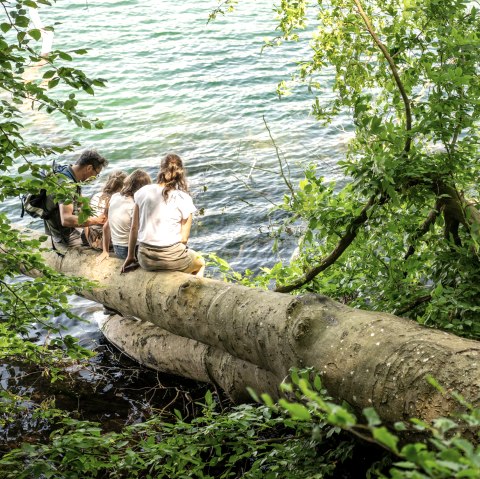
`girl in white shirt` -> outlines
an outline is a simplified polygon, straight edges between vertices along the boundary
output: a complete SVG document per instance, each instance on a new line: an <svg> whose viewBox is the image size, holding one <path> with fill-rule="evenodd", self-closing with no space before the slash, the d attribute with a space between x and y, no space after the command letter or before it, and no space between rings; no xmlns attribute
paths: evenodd
<svg viewBox="0 0 480 479"><path fill-rule="evenodd" d="M97 259L97 263L99 263L109 256L110 242L112 243L114 252L119 258L124 259L127 257L128 249L128 242L133 214L134 206L133 196L143 186L151 184L151 179L147 172L140 169L134 171L124 180L123 187L120 192L114 194L110 199L109 206L106 212L107 220L103 227L103 252Z"/></svg>
<svg viewBox="0 0 480 479"><path fill-rule="evenodd" d="M138 242L138 263L142 268L150 271L167 270L181 271L199 276L203 276L205 265L203 258L187 247L192 221L192 215L196 210L191 197L188 193L188 189L182 161L178 155L168 154L162 161L157 179L157 183L145 186L136 192L134 196L135 205L128 247L128 255L122 268L123 272L135 262L135 249Z"/></svg>
<svg viewBox="0 0 480 479"><path fill-rule="evenodd" d="M114 170L108 177L101 191L93 195L90 200L90 207L92 210L94 216L100 216L105 215L109 207L109 203L112 196L123 188L124 181L127 176L125 172L118 170ZM102 250L102 245L103 225L96 225L85 228L85 234L89 244L93 249Z"/></svg>

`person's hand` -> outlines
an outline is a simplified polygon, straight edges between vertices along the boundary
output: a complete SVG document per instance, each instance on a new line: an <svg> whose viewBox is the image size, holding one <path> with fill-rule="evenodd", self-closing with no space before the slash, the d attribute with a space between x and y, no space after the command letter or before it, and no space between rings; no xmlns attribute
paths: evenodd
<svg viewBox="0 0 480 479"><path fill-rule="evenodd" d="M84 226L103 225L107 220L107 216L104 214L97 216L88 218L87 222L83 224L85 225Z"/></svg>
<svg viewBox="0 0 480 479"><path fill-rule="evenodd" d="M107 218L107 215L106 217L105 213L94 218L96 221L95 225L96 224L98 225L102 225L106 222Z"/></svg>
<svg viewBox="0 0 480 479"><path fill-rule="evenodd" d="M129 267L130 267L136 263L135 258L131 258L127 257L125 260L124 264L123 264L121 269L121 273L124 273L128 271Z"/></svg>
<svg viewBox="0 0 480 479"><path fill-rule="evenodd" d="M101 263L104 260L109 257L109 252L103 252L98 256L97 257L95 261L97 265Z"/></svg>

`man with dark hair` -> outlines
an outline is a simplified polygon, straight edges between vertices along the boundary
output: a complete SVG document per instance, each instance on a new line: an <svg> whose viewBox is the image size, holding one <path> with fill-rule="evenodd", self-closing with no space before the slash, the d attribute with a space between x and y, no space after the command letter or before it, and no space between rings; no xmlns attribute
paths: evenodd
<svg viewBox="0 0 480 479"><path fill-rule="evenodd" d="M78 212L78 203L74 198L73 202L69 204L58 203L58 206L45 222L46 233L52 236L53 245L55 249L63 249L67 247L79 246L87 244L84 238L83 231L83 227L95 225L102 225L106 219L104 215L96 217L90 217L81 224L79 223ZM108 164L107 160L94 150L85 150L74 164L66 166L55 166L53 171L57 174L64 175L69 182L80 183L97 177L105 166ZM81 196L81 190L80 185L77 185L77 196Z"/></svg>

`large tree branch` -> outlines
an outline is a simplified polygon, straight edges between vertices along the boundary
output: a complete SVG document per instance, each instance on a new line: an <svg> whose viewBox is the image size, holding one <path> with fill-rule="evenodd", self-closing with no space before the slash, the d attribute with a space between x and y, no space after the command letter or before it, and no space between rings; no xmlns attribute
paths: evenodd
<svg viewBox="0 0 480 479"><path fill-rule="evenodd" d="M327 256L317 265L309 270L300 278L291 284L277 287L274 291L285 293L290 292L301 287L314 279L318 274L326 269L334 263L350 245L353 242L357 235L359 227L365 223L368 218L367 213L373 205L377 203L376 198L376 194L370 197L367 203L363 208L359 215L352 219L348 227L346 232L342 237L332 252Z"/></svg>
<svg viewBox="0 0 480 479"><path fill-rule="evenodd" d="M144 321L138 321L111 317L106 333L109 339L120 346L127 354L159 370L204 380L212 380L223 387L236 399L252 400L245 391L245 385L273 395L291 367L314 367L322 376L322 383L335 399L348 401L357 411L373 406L385 422L393 422L412 417L428 420L458 410L458 402L447 400L424 380L426 375L431 375L448 390L458 391L466 400L478 407L480 382L480 343L419 326L414 322L383 313L353 309L322 296L310 295L295 297L208 279L201 279L178 272L150 272L139 269L124 275L119 274L121 261L112 257L102 262L101 267L95 265L96 253L92 250L71 248L62 259L53 252L43 252L42 256L49 265L64 274L82 276L102 286L80 293L119 311L125 316L132 315Z"/></svg>
<svg viewBox="0 0 480 479"><path fill-rule="evenodd" d="M357 8L357 9L374 41L383 54L389 65L398 88L403 100L405 106L406 126L407 134L412 130L412 116L410 102L404 85L400 78L397 68L393 59L385 46L375 32L372 25L359 0L353 0ZM408 134L404 148L405 153L409 152L411 145L411 139L410 134Z"/></svg>

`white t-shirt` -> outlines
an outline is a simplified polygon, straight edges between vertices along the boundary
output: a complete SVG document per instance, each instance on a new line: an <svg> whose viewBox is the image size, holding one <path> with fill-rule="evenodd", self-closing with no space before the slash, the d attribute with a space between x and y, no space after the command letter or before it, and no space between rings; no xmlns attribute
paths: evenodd
<svg viewBox="0 0 480 479"><path fill-rule="evenodd" d="M134 207L135 204L133 198L128 196L124 196L119 193L114 193L111 198L108 213L108 219L111 232L111 239L113 244L120 246L128 246L129 236Z"/></svg>
<svg viewBox="0 0 480 479"><path fill-rule="evenodd" d="M104 193L100 192L98 192L93 195L90 200L90 206L92 210L93 216L99 216L104 214L108 201L108 195L104 195Z"/></svg>
<svg viewBox="0 0 480 479"><path fill-rule="evenodd" d="M134 198L135 203L139 208L139 219L138 242L161 247L172 245L181 241L181 221L188 219L189 215L196 211L196 209L190 195L180 190L171 190L167 201L165 202L162 194L163 188L157 184L151 184L143 187L135 193Z"/></svg>

